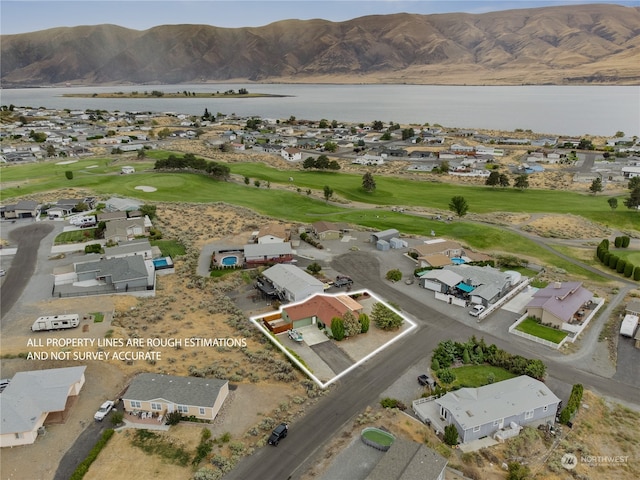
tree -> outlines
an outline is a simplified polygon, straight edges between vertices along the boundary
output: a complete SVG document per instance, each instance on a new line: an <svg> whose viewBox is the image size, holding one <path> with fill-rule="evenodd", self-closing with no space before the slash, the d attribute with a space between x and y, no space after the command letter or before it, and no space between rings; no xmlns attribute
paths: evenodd
<svg viewBox="0 0 640 480"><path fill-rule="evenodd" d="M388 308L383 304L378 302L372 307L371 317L378 328L385 330L394 330L398 328L402 325L403 321L402 317Z"/></svg>
<svg viewBox="0 0 640 480"><path fill-rule="evenodd" d="M171 131L167 128L163 128L165 129L161 129L157 134L158 139L164 139L170 135L171 135Z"/></svg>
<svg viewBox="0 0 640 480"><path fill-rule="evenodd" d="M323 119L320 120L318 126L321 129L327 129L329 125L328 120L323 118Z"/></svg>
<svg viewBox="0 0 640 480"><path fill-rule="evenodd" d="M326 141L324 145L324 150L330 152L335 152L338 148L338 147L337 143L329 141Z"/></svg>
<svg viewBox="0 0 640 480"><path fill-rule="evenodd" d="M630 196L624 200L624 204L627 208L631 209L636 208L640 205L640 182L635 188L631 190ZM640 178L639 176L635 178Z"/></svg>
<svg viewBox="0 0 640 480"><path fill-rule="evenodd" d="M634 190L636 187L640 186L640 176L636 176L636 177L631 178L628 183L628 187L626 187L630 190Z"/></svg>
<svg viewBox="0 0 640 480"><path fill-rule="evenodd" d="M617 198L613 197L611 199L610 197L607 201L611 209L614 210L616 209L618 205L618 202Z"/></svg>
<svg viewBox="0 0 640 480"><path fill-rule="evenodd" d="M403 129L401 133L402 135L402 140L406 140L416 135L413 128L406 128L408 129Z"/></svg>
<svg viewBox="0 0 640 480"><path fill-rule="evenodd" d="M517 189L523 190L529 187L528 177L527 174L521 174L516 177L514 184L514 188L519 188Z"/></svg>
<svg viewBox="0 0 640 480"><path fill-rule="evenodd" d="M465 198L461 196L453 196L449 204L449 209L455 212L459 217L463 217L468 211L469 207L467 202Z"/></svg>
<svg viewBox="0 0 640 480"><path fill-rule="evenodd" d="M380 138L381 141L386 141L391 140L391 133L388 131L384 133Z"/></svg>
<svg viewBox="0 0 640 480"><path fill-rule="evenodd" d="M329 158L325 155L323 154L318 157L315 161L315 163L314 167L318 169L327 169L329 165Z"/></svg>
<svg viewBox="0 0 640 480"><path fill-rule="evenodd" d="M46 151L47 153L47 157L51 157L55 156L56 153L54 145L50 144L47 147Z"/></svg>
<svg viewBox="0 0 640 480"><path fill-rule="evenodd" d="M146 152L144 148L139 148L137 152L137 159L141 160L145 158L146 158Z"/></svg>
<svg viewBox="0 0 640 480"><path fill-rule="evenodd" d="M531 478L531 473L529 467L525 465L522 465L516 462L510 462L508 465L508 471L507 480L527 480Z"/></svg>
<svg viewBox="0 0 640 480"><path fill-rule="evenodd" d="M65 176L68 180L72 180L73 178L73 171L65 171Z"/></svg>
<svg viewBox="0 0 640 480"><path fill-rule="evenodd" d="M322 269L321 265L316 262L314 262L307 266L307 270L312 274L318 274L321 270Z"/></svg>
<svg viewBox="0 0 640 480"><path fill-rule="evenodd" d="M334 317L331 321L331 329L332 335L336 341L342 341L345 337L345 327L342 318L338 317Z"/></svg>
<svg viewBox="0 0 640 480"><path fill-rule="evenodd" d="M255 181L254 179L254 185L258 188L259 188L261 184L260 180L256 179Z"/></svg>
<svg viewBox="0 0 640 480"><path fill-rule="evenodd" d="M454 446L458 444L458 439L459 435L455 424L450 424L445 426L444 433L444 441L447 445Z"/></svg>
<svg viewBox="0 0 640 480"><path fill-rule="evenodd" d="M326 202L333 196L333 189L330 187L325 185L323 190L323 194Z"/></svg>
<svg viewBox="0 0 640 480"><path fill-rule="evenodd" d="M372 122L372 129L375 131L381 131L384 127L384 126L383 122L379 120L376 120Z"/></svg>
<svg viewBox="0 0 640 480"><path fill-rule="evenodd" d="M376 188L376 184L375 180L373 176L370 172L366 172L363 176L362 179L362 186L365 191L369 193L373 192Z"/></svg>
<svg viewBox="0 0 640 480"><path fill-rule="evenodd" d="M487 178L485 182L485 185L490 186L495 186L499 184L499 180L500 174L497 170L493 170Z"/></svg>
<svg viewBox="0 0 640 480"><path fill-rule="evenodd" d="M603 191L603 187L601 178L600 177L596 177L592 182L591 186L589 188L590 192L595 195L596 194Z"/></svg>
<svg viewBox="0 0 640 480"><path fill-rule="evenodd" d="M315 168L316 164L316 161L314 157L307 157L303 162L303 168L306 169L310 169Z"/></svg>
<svg viewBox="0 0 640 480"><path fill-rule="evenodd" d="M245 185L249 185L250 183L250 178L246 176L245 175L244 180Z"/></svg>
<svg viewBox="0 0 640 480"><path fill-rule="evenodd" d="M148 216L150 220L152 220L156 217L156 213L157 209L156 205L148 204L144 204L139 209L142 214Z"/></svg>
<svg viewBox="0 0 640 480"><path fill-rule="evenodd" d="M508 187L510 185L510 181L507 175L503 173L502 172L499 176L499 185L504 188Z"/></svg>

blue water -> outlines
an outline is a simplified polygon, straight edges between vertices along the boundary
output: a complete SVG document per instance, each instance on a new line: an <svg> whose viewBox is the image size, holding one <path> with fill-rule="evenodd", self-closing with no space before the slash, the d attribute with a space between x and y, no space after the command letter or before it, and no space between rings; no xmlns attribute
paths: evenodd
<svg viewBox="0 0 640 480"><path fill-rule="evenodd" d="M226 256L228 257L224 257L221 261L222 265L229 266L237 265L238 261L237 257L233 256Z"/></svg>
<svg viewBox="0 0 640 480"><path fill-rule="evenodd" d="M452 263L457 265L461 264L466 263L464 259L459 257L454 257L450 259Z"/></svg>
<svg viewBox="0 0 640 480"><path fill-rule="evenodd" d="M165 257L161 258L158 258L153 260L154 266L156 269L167 268L172 266L173 264L170 259L171 258Z"/></svg>

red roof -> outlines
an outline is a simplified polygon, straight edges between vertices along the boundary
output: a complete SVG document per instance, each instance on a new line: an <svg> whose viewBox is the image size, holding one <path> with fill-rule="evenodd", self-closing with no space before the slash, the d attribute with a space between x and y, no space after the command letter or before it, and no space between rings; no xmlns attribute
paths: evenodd
<svg viewBox="0 0 640 480"><path fill-rule="evenodd" d="M338 317L342 318L347 311L354 311L337 298L332 296L316 295L303 303L296 305L284 307L284 310L291 320L296 321L315 316L325 325L330 326L333 318Z"/></svg>

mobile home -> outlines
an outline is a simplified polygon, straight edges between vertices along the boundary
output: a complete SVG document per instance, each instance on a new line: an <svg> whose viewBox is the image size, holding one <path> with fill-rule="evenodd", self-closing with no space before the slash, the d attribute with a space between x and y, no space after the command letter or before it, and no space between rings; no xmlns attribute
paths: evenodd
<svg viewBox="0 0 640 480"><path fill-rule="evenodd" d="M39 317L34 323L31 328L32 331L43 331L65 329L73 328L79 325L79 314L70 314L68 315L60 315Z"/></svg>

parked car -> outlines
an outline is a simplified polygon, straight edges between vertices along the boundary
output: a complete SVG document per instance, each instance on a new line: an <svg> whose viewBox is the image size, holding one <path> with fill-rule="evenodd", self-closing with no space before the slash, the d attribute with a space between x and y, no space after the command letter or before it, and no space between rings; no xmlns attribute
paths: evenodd
<svg viewBox="0 0 640 480"><path fill-rule="evenodd" d="M469 312L470 315L476 317L478 317L485 309L486 308L482 305L474 305L470 311Z"/></svg>
<svg viewBox="0 0 640 480"><path fill-rule="evenodd" d="M424 386L428 386L431 388L435 387L436 384L435 381L430 375L426 374L422 374L417 377L417 379L420 385Z"/></svg>
<svg viewBox="0 0 640 480"><path fill-rule="evenodd" d="M288 424L282 423L276 427L271 434L268 440L268 444L271 445L277 446L280 440L286 437L288 433Z"/></svg>
<svg viewBox="0 0 640 480"><path fill-rule="evenodd" d="M109 400L107 401L106 401L100 406L99 410L95 413L94 418L97 421L102 421L112 409L114 405L114 401Z"/></svg>
<svg viewBox="0 0 640 480"><path fill-rule="evenodd" d="M297 342L302 342L303 340L303 335L295 329L288 330L288 333L289 338Z"/></svg>
<svg viewBox="0 0 640 480"><path fill-rule="evenodd" d="M0 269L0 276L5 276L6 273L4 269Z"/></svg>
<svg viewBox="0 0 640 480"><path fill-rule="evenodd" d="M337 288L339 288L352 285L353 284L353 280L349 277L345 276L337 276L335 282L333 282L333 286Z"/></svg>

